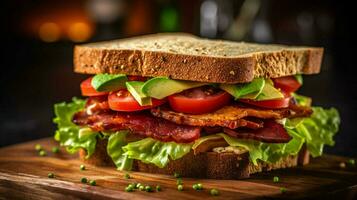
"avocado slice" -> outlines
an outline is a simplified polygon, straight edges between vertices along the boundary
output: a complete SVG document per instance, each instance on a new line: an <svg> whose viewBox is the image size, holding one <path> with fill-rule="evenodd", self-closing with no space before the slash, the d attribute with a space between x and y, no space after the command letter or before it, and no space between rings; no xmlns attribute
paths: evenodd
<svg viewBox="0 0 357 200"><path fill-rule="evenodd" d="M152 103L151 98L143 93L141 89L144 84L144 82L136 81L129 81L131 82L126 82L126 86L128 90L140 105L143 106L152 105Z"/></svg>
<svg viewBox="0 0 357 200"><path fill-rule="evenodd" d="M92 85L95 90L101 92L106 92L113 91L126 88L125 87L125 82L129 79L127 79L126 75L122 74L98 74L94 76L91 82Z"/></svg>
<svg viewBox="0 0 357 200"><path fill-rule="evenodd" d="M283 92L282 94L280 91L281 90L276 89L273 84L273 81L270 79L265 79L266 83L264 87L261 92L254 100L258 100L259 101L264 100L279 99L284 98ZM247 98L245 97L244 97L242 98Z"/></svg>
<svg viewBox="0 0 357 200"><path fill-rule="evenodd" d="M246 98L254 99L260 94L263 89L265 85L265 80L262 78L257 78L252 81L253 82L241 84L220 84L220 86L219 87L227 92L233 96L234 96L235 100L245 97Z"/></svg>
<svg viewBox="0 0 357 200"><path fill-rule="evenodd" d="M251 81L253 82L242 84L234 84L236 85L228 84L221 84L219 87L234 96L236 101L238 99L243 99L262 100L266 100L283 98L284 96L280 91L273 86L273 83L271 79L258 78Z"/></svg>
<svg viewBox="0 0 357 200"><path fill-rule="evenodd" d="M162 99L173 94L181 92L188 89L197 87L205 85L207 85L207 83L200 82L186 81L173 80L166 77L155 77L145 82L145 83L142 87L142 91L145 95L158 99Z"/></svg>

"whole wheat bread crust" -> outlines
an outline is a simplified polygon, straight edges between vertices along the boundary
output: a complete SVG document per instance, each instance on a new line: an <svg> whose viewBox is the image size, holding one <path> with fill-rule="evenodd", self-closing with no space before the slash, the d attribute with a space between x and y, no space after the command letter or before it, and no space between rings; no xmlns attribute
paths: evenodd
<svg viewBox="0 0 357 200"><path fill-rule="evenodd" d="M216 55L205 55L204 50L201 55L186 53L175 53L168 51L152 50L154 51L131 48L103 48L100 42L86 45L77 45L74 49L74 71L79 73L92 74L104 73L119 74L136 75L152 77L165 76L175 79L205 82L224 83L236 83L249 82L258 77L264 77L271 78L299 74L314 74L319 73L322 59L323 52L323 48L303 47L293 47L277 45L270 45L275 50L260 51L234 56ZM177 34L159 34L142 37L142 40L151 40L155 43L155 38L172 37L181 37ZM182 38L190 40L199 38L192 36L184 35ZM108 42L102 44L121 43L127 39ZM239 45L251 45L247 43L229 43ZM269 49L269 45L261 45L264 49ZM212 40L200 40L208 43Z"/></svg>
<svg viewBox="0 0 357 200"><path fill-rule="evenodd" d="M251 174L252 174L264 171L269 171L275 169L287 168L299 165L304 165L309 163L309 152L304 147L297 156L288 156L273 164L261 162L255 165L249 161L249 153L244 153L239 155L232 153L224 153L208 152L195 155L191 152L183 157L177 160L170 161L168 165L163 168L159 168L151 164L146 164L136 160L134 162L133 171L137 171L150 173L171 175L176 172L185 177L218 179L240 179L249 178ZM113 162L106 152L106 146L107 140L98 140L94 154L92 154L90 158L85 159L86 151L81 149L79 153L81 160L86 163L98 166L114 166Z"/></svg>

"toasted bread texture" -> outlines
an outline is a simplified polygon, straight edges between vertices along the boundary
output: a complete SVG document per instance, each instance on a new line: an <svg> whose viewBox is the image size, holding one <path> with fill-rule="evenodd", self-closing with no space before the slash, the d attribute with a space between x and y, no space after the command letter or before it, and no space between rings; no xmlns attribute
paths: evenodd
<svg viewBox="0 0 357 200"><path fill-rule="evenodd" d="M225 153L207 152L196 155L191 152L180 159L170 161L167 166L163 168L159 168L154 165L140 162L141 161L134 160L133 170L143 172L159 174L166 174L171 175L176 172L185 177L219 179L240 179L249 178L251 174L264 171L269 171L274 169L278 169L292 167L299 165L304 165L309 163L309 153L304 147L297 156L288 156L275 163L271 164L262 162L259 162L257 166L250 162L248 153L239 154L231 153ZM90 158L85 159L86 151L81 149L79 153L81 160L86 163L98 166L113 166L114 170L114 164L106 151L106 140L98 140L96 150Z"/></svg>
<svg viewBox="0 0 357 200"><path fill-rule="evenodd" d="M105 73L135 75L151 77L164 76L174 79L219 83L238 83L249 82L258 77L273 78L298 74L314 74L319 73L323 54L323 48L307 47L300 47L280 45L267 45L217 40L202 39L188 34L176 33L162 33L157 34L118 40L80 45L75 46L74 51L74 71L79 73L92 74Z"/></svg>

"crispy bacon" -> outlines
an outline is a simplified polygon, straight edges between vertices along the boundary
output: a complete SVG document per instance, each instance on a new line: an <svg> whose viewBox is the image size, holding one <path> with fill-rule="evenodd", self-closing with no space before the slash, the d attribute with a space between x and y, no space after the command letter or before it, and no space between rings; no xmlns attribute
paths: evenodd
<svg viewBox="0 0 357 200"><path fill-rule="evenodd" d="M105 96L100 96L96 97L92 97L88 98L88 99L85 106L85 110L88 115L92 115L94 114L110 112L111 111L109 107L109 105L107 99L109 97Z"/></svg>
<svg viewBox="0 0 357 200"><path fill-rule="evenodd" d="M291 137L286 131L282 125L277 123L273 120L266 120L264 123L264 127L256 130L234 130L226 128L223 129L224 132L230 136L242 139L247 139L256 140L269 143L286 143L290 141Z"/></svg>
<svg viewBox="0 0 357 200"><path fill-rule="evenodd" d="M155 116L160 117L173 122L177 124L181 124L195 126L209 126L213 127L218 126L234 129L241 127L244 127L254 129L263 128L263 122L257 122L246 117L253 117L259 119L276 119L300 117L308 116L312 114L311 108L307 107L292 105L288 108L274 110L246 107L236 104L232 105L226 106L214 112L204 114L196 115L180 113L173 111L166 107L159 107L151 109L151 113Z"/></svg>
<svg viewBox="0 0 357 200"><path fill-rule="evenodd" d="M74 123L81 126L85 125L96 131L107 131L130 130L134 134L146 137L151 137L161 141L174 141L180 143L188 143L193 141L199 138L201 129L200 127L195 127L184 125L178 125L166 120L152 116L148 113L125 113L117 112L99 113L92 115L88 115L88 112L83 111L75 114L73 118Z"/></svg>
<svg viewBox="0 0 357 200"><path fill-rule="evenodd" d="M166 107L155 108L151 109L151 114L147 112L126 113L111 111L108 106L106 98L93 98L88 99L85 110L76 114L73 119L73 122L82 126L88 126L97 131L108 131L129 130L138 137L151 137L163 141L173 141L181 143L191 142L199 138L202 129L207 134L217 133L222 131L231 136L244 139L249 139L273 143L281 143L288 142L291 138L286 132L282 125L275 123L275 119L302 117L308 116L312 114L311 108L292 104L288 108L272 110L253 107L247 107L237 104L226 106L212 113L198 115L194 115L175 112ZM222 145L222 140L216 143Z"/></svg>

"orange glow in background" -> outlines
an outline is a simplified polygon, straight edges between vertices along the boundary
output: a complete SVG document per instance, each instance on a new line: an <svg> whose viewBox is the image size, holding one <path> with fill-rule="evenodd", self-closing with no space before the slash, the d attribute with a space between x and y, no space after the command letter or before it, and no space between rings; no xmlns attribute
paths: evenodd
<svg viewBox="0 0 357 200"><path fill-rule="evenodd" d="M37 37L45 42L55 42L61 40L69 40L73 42L84 42L88 40L93 36L94 32L95 26L88 14L83 8L83 6L76 5L74 6L62 6L58 7L54 6L46 6L38 8L36 12L32 12L25 16L23 20L23 24L22 29L27 35Z"/></svg>

